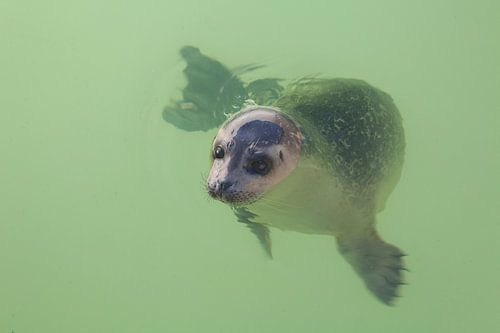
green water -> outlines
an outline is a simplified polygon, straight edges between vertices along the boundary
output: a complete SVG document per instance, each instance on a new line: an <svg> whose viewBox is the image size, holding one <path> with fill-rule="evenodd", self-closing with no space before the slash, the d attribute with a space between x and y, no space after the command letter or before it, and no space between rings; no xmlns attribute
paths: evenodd
<svg viewBox="0 0 500 333"><path fill-rule="evenodd" d="M120 1L1 1L0 11L0 333L157 332L500 332L499 157L500 26L498 1L310 1L292 4L288 1L144 1L133 4ZM171 98L179 97L184 65L176 51L185 44L193 44L230 66L261 62L269 65L254 76L291 78L312 73L363 79L390 93L403 114L407 140L407 154L402 179L378 219L381 235L407 252L408 283L395 307L384 306L371 296L336 250L333 238L273 231L274 260L266 260L256 240L222 204L207 200L201 185L201 174L208 170L208 148L214 133L186 133L162 121L161 111Z"/></svg>

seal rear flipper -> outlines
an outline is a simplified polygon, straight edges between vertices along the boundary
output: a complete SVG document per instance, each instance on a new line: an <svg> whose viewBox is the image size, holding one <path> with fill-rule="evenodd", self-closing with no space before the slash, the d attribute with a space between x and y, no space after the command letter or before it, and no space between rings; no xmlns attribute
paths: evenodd
<svg viewBox="0 0 500 333"><path fill-rule="evenodd" d="M259 105L272 105L282 94L284 87L279 83L283 79L271 78L267 78L265 79L261 79L255 80L249 83L246 88L248 94L248 98L252 100Z"/></svg>
<svg viewBox="0 0 500 333"><path fill-rule="evenodd" d="M227 116L239 110L247 98L247 94L243 84L238 77L218 61L210 58L201 53L199 49L192 46L185 46L180 51L181 55L185 61L187 65L184 70L184 74L187 80L187 84L182 91L183 99L172 103L163 110L163 116L164 120L181 129L189 131L205 131L220 126L227 118Z"/></svg>
<svg viewBox="0 0 500 333"><path fill-rule="evenodd" d="M268 257L272 259L272 247L269 228L267 226L252 221L250 220L257 215L253 213L248 210L249 209L239 207L241 208L232 208L239 222L244 223L252 232L252 233L256 235L263 249Z"/></svg>
<svg viewBox="0 0 500 333"><path fill-rule="evenodd" d="M371 229L368 233L360 237L346 239L342 238L338 238L338 245L339 251L350 264L362 279L367 287L379 300L388 305L392 305L396 297L399 297L398 292L399 287L404 284L402 271L406 269L401 258L406 255L398 248L381 240L375 230Z"/></svg>
<svg viewBox="0 0 500 333"><path fill-rule="evenodd" d="M183 130L191 132L196 131L207 131L218 126L223 120L219 117L215 117L209 113L197 111L196 105L192 103L184 103L178 102L166 107L163 112L163 119L167 122L172 124L176 127Z"/></svg>

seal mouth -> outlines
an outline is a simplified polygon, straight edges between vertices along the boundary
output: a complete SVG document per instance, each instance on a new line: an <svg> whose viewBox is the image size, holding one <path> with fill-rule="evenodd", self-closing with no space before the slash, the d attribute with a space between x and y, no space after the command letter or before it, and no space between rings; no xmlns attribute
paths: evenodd
<svg viewBox="0 0 500 333"><path fill-rule="evenodd" d="M209 186L207 190L208 194L214 199L225 203L235 207L247 205L257 201L261 196L257 193L245 191L239 191L233 190L225 191L218 188L213 187Z"/></svg>

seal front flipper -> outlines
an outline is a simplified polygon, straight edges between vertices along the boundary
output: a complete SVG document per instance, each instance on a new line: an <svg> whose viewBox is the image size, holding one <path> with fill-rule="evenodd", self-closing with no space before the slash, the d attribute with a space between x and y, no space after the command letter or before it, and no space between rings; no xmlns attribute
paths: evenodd
<svg viewBox="0 0 500 333"><path fill-rule="evenodd" d="M272 250L270 234L269 228L264 225L252 221L250 220L257 215L253 213L248 210L249 209L238 207L240 208L232 208L239 222L243 223L256 235L264 250L268 257L272 259Z"/></svg>
<svg viewBox="0 0 500 333"><path fill-rule="evenodd" d="M401 250L394 246L385 242L377 235L376 231L372 228L363 235L358 235L354 238L338 238L338 245L339 251L350 264L362 279L367 287L379 300L388 305L392 305L395 298L400 296L397 293L400 286L404 284L402 271L406 270L403 263L402 258L405 254Z"/></svg>
<svg viewBox="0 0 500 333"><path fill-rule="evenodd" d="M233 113L239 110L247 98L247 94L243 84L238 77L218 61L210 58L201 53L198 48L191 46L185 46L180 51L181 55L185 61L187 65L184 70L184 74L187 80L187 85L182 91L183 99L172 103L164 109L163 114L164 120L183 130L192 131L205 131L219 126L226 120L228 115Z"/></svg>

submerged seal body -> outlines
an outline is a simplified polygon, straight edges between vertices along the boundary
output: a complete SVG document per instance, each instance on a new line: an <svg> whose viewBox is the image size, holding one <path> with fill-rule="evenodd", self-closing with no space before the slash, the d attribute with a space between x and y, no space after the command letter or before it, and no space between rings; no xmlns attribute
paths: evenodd
<svg viewBox="0 0 500 333"><path fill-rule="evenodd" d="M391 304L396 296L398 287L402 284L403 254L398 248L383 241L375 231L375 215L384 208L385 201L399 180L402 167L405 143L401 117L390 96L362 81L349 79L309 79L291 84L271 106L249 106L236 113L221 126L212 144L212 165L207 181L207 189L211 196L230 205L240 221L246 223L258 237L267 252L271 255L270 227L312 234L326 234L336 237L339 251L363 280L370 291L384 303Z"/></svg>

